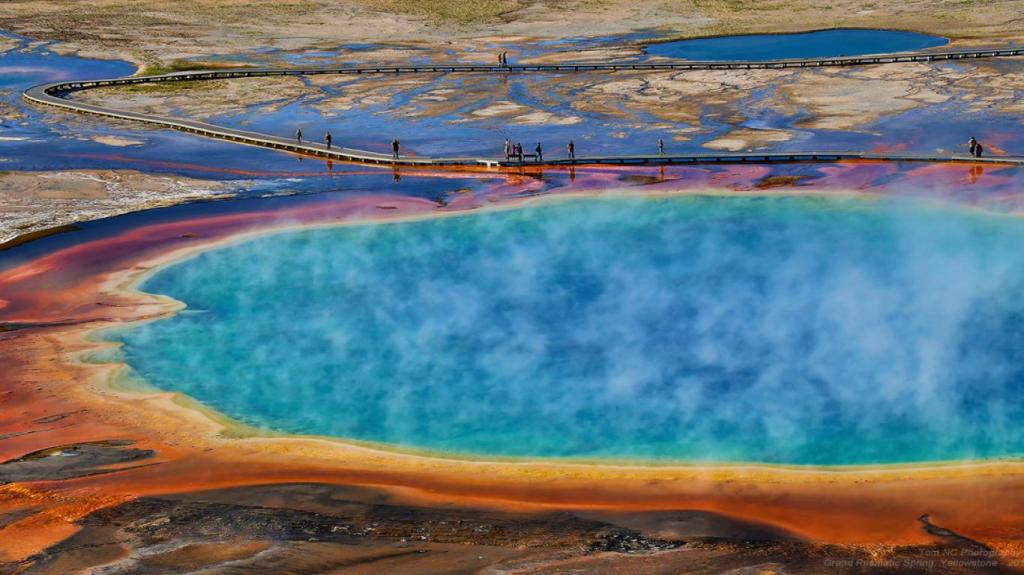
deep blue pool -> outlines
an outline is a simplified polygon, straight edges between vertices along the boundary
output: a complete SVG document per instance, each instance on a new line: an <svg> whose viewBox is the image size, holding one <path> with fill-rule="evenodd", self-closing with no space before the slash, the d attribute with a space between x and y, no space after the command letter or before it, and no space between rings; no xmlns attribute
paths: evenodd
<svg viewBox="0 0 1024 575"><path fill-rule="evenodd" d="M885 30L855 29L833 29L827 30L789 34L768 34L712 37L651 44L645 49L649 55L692 60L736 61L741 60L767 60L849 56L923 50L948 44L948 39L913 32Z"/></svg>

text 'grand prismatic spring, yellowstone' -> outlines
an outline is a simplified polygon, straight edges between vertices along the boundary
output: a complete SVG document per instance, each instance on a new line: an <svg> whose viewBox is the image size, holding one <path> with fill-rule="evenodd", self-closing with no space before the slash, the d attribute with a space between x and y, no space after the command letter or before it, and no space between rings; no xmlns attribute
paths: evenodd
<svg viewBox="0 0 1024 575"><path fill-rule="evenodd" d="M1018 573L1024 570L1024 227L1024 2L817 3L647 2L221 0L112 2L38 0L0 3L0 574L344 573L483 574L713 574Z"/></svg>

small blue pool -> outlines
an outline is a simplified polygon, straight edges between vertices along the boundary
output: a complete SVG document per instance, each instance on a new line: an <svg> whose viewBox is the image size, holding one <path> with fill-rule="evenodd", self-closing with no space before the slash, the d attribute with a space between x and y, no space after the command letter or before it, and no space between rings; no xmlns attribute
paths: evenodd
<svg viewBox="0 0 1024 575"><path fill-rule="evenodd" d="M746 60L771 60L801 58L821 58L915 51L942 46L948 43L948 39L913 32L886 30L856 29L833 29L810 32L789 34L768 34L712 37L651 44L646 47L648 55L693 60L733 61Z"/></svg>

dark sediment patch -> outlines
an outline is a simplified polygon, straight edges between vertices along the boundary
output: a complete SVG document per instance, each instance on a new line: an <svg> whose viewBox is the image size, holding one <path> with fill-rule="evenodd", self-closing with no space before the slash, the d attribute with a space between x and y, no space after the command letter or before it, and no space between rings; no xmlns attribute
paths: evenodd
<svg viewBox="0 0 1024 575"><path fill-rule="evenodd" d="M771 175L757 181L753 186L757 189L766 189L784 187L791 187L799 185L809 177L805 175Z"/></svg>
<svg viewBox="0 0 1024 575"><path fill-rule="evenodd" d="M618 181L629 184L636 185L653 185L664 181L664 177L638 174L627 174L625 175L619 176Z"/></svg>
<svg viewBox="0 0 1024 575"><path fill-rule="evenodd" d="M123 467L127 464L150 458L153 454L152 450L129 447L135 442L124 440L112 440L108 441L62 445L36 451L15 459L0 463L0 484L6 483L45 480L61 480L113 472L135 467ZM50 423L58 421L71 414L57 414L36 420L36 423Z"/></svg>
<svg viewBox="0 0 1024 575"><path fill-rule="evenodd" d="M582 514L582 516L636 530L647 537L666 539L719 538L749 541L799 541L799 537L774 526L748 521L742 521L719 514L704 511L688 510L636 513L608 512L594 512Z"/></svg>
<svg viewBox="0 0 1024 575"><path fill-rule="evenodd" d="M32 506L27 507L8 512L0 513L0 529L17 522L30 516L37 512L40 508Z"/></svg>
<svg viewBox="0 0 1024 575"><path fill-rule="evenodd" d="M281 541L316 541L354 544L364 540L416 541L459 544L483 544L507 547L558 547L582 545L608 551L659 550L678 547L680 542L645 538L635 531L565 512L537 514L522 514L454 508L430 508L366 500L363 490L342 487L339 494L333 487L313 486L287 486L283 494L273 488L227 490L227 501L222 500L221 492L213 492L196 497L144 498L94 513L85 521L85 525L113 525L137 537L148 546L180 537L180 528L187 525L191 536L204 540L225 539L244 535L246 539ZM303 492L308 490L330 500L309 500ZM245 494L242 499L235 499L236 494Z"/></svg>
<svg viewBox="0 0 1024 575"><path fill-rule="evenodd" d="M986 563L964 567L942 562L942 558L969 554L976 543L944 535L937 545L899 547L880 553L863 547L813 544L774 529L705 512L640 512L636 513L562 512L518 513L451 506L433 507L405 504L387 493L368 488L302 484L294 484L217 490L180 495L143 498L93 513L81 521L79 533L17 567L32 573L58 573L107 563L119 573L161 574L208 568L219 573L317 573L343 571L347 573L476 573L486 568L527 573L704 573L773 571L779 573L829 572L834 573L1012 573L991 555Z"/></svg>
<svg viewBox="0 0 1024 575"><path fill-rule="evenodd" d="M34 329L41 329L59 327L66 327L75 325L79 325L87 322L74 320L69 320L65 321L45 322L0 322L0 333ZM98 301L96 305L104 305Z"/></svg>
<svg viewBox="0 0 1024 575"><path fill-rule="evenodd" d="M926 513L918 517L923 529L931 535L966 546L967 548L971 550L973 555L985 555L994 553L988 546L964 536L948 528L937 525L931 519L930 514Z"/></svg>

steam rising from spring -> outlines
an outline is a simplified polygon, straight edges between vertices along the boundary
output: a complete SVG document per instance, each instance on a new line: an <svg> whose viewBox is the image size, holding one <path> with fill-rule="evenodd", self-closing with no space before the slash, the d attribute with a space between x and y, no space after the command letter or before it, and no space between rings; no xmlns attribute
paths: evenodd
<svg viewBox="0 0 1024 575"><path fill-rule="evenodd" d="M518 209L410 222L294 231L204 253L157 273L142 287L186 301L189 310L169 319L119 332L129 364L151 384L184 392L246 423L290 432L326 435L466 454L838 464L922 461L1018 455L1024 451L1021 354L1024 344L1024 224L1013 218L976 214L903 201L796 197L671 197L561 200Z"/></svg>

